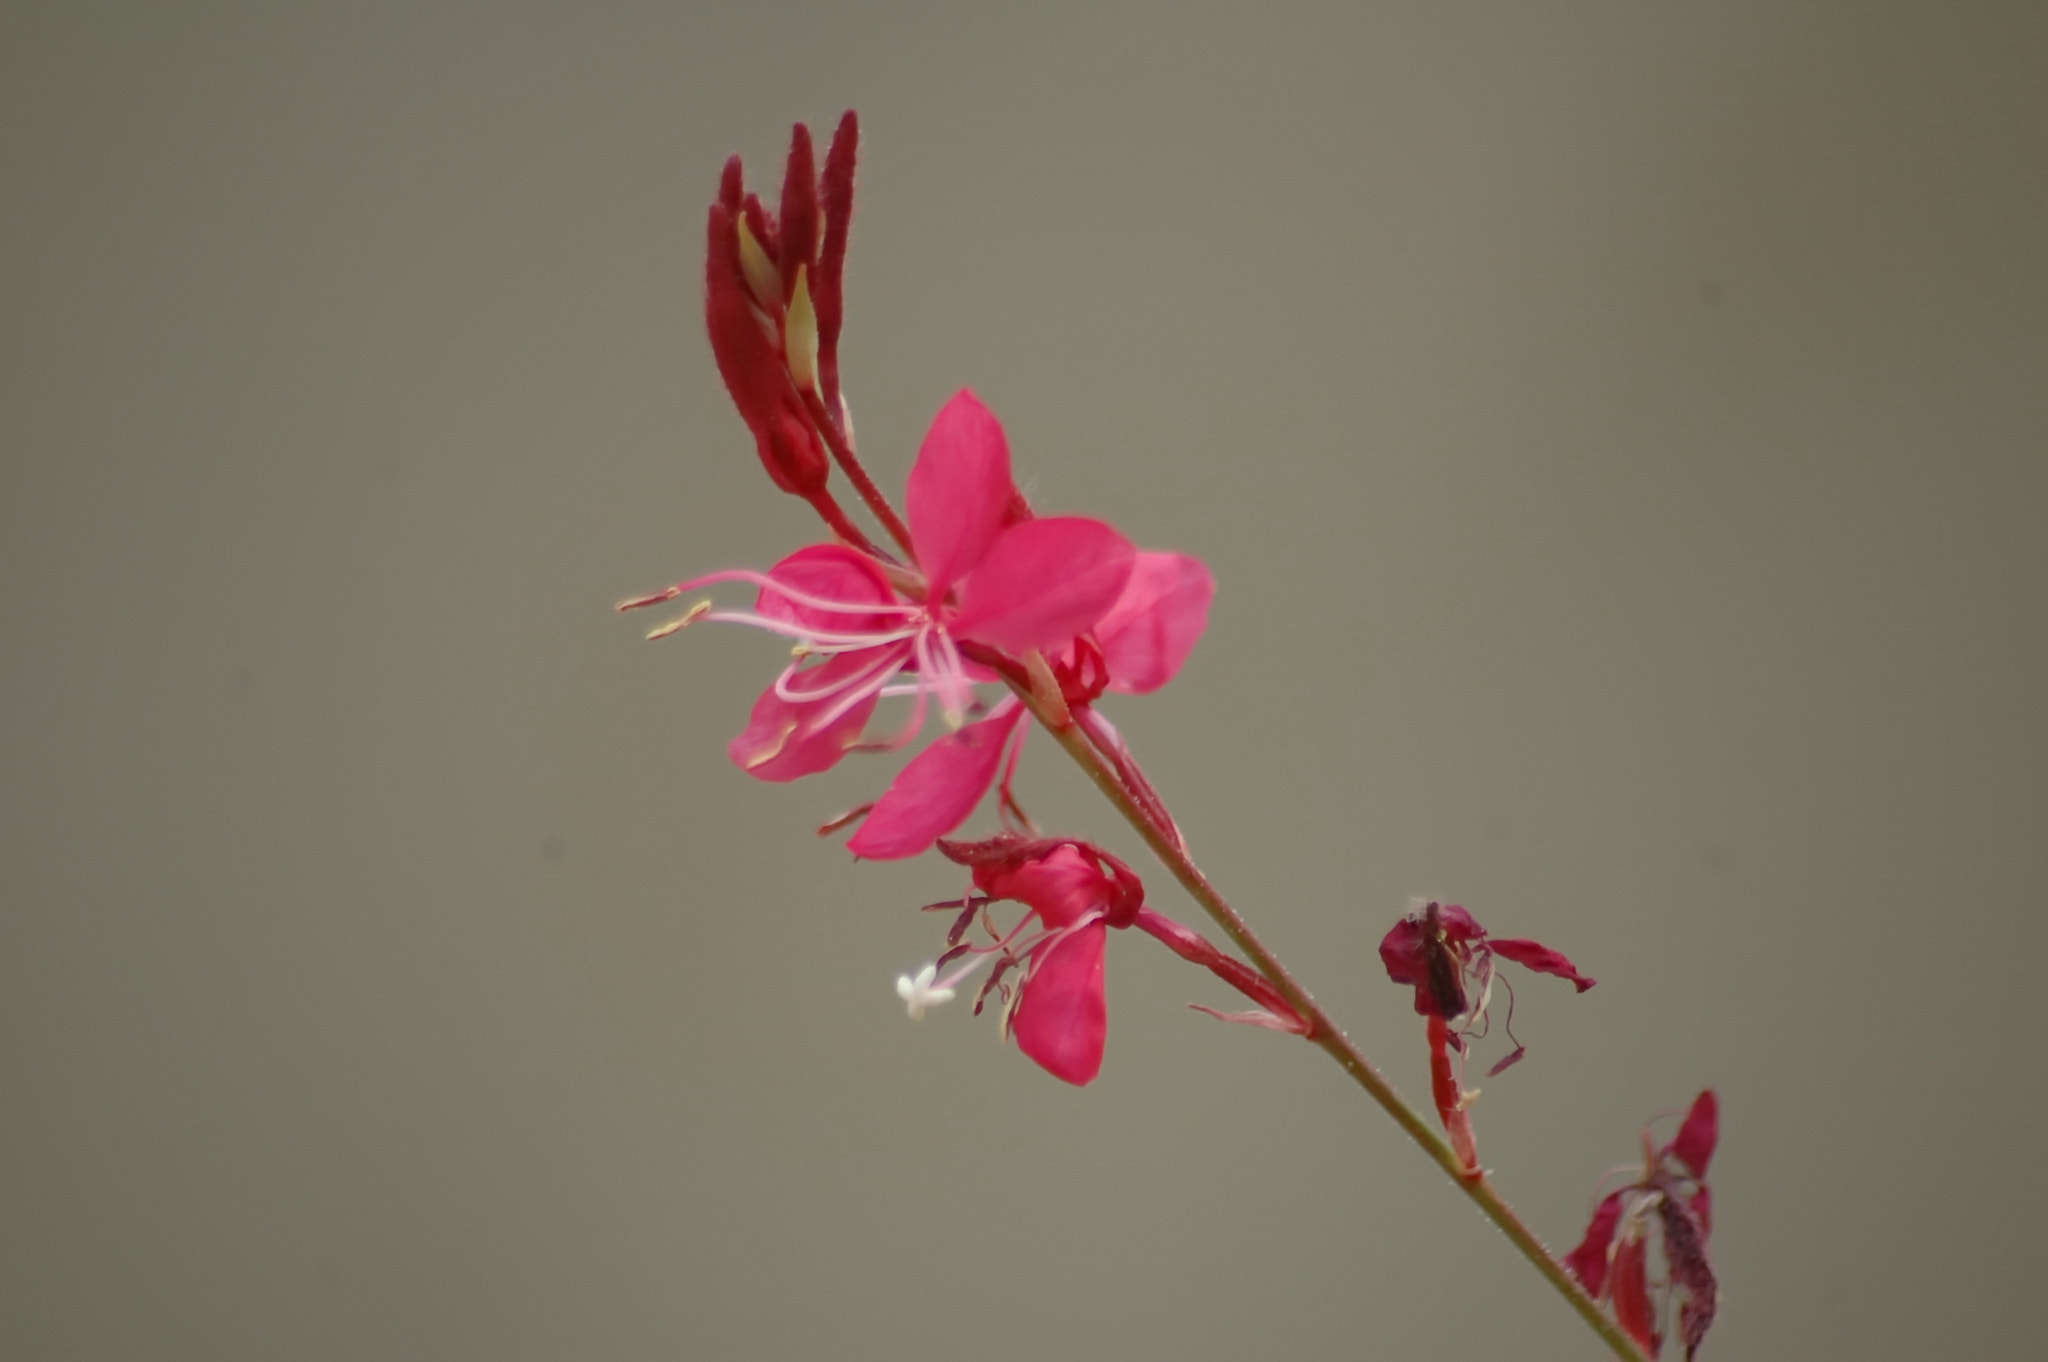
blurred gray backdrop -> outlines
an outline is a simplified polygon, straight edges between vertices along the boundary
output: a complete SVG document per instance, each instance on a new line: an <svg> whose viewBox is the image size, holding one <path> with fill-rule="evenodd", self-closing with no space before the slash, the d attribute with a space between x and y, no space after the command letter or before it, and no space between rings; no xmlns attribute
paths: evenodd
<svg viewBox="0 0 2048 1362"><path fill-rule="evenodd" d="M1725 1301L1708 1357L2039 1357L2044 1346L2041 954L2048 755L2040 697L2048 607L2048 22L2040 5L1413 6L8 5L0 18L5 819L0 819L0 1354L10 1358L1587 1358L1592 1338L1320 1053L1185 1011L1220 990L1136 935L1112 942L1110 1057L1088 1091L1050 1080L958 1005L910 1026L891 990L942 930L914 908L961 885L942 862L860 866L810 829L887 781L881 757L790 787L752 783L722 756L781 648L712 628L648 646L610 604L693 572L774 561L818 528L762 477L699 331L701 216L731 150L772 188L791 120L866 119L844 361L865 452L892 488L940 401L970 383L1002 414L1034 500L1206 558L1222 583L1208 638L1169 691L1112 705L1214 875L1408 1092L1426 1092L1419 1025L1373 952L1411 893L1435 893L1567 951L1602 982L1584 998L1542 979L1521 988L1522 1067L1483 1086L1481 1152L1531 1222L1565 1244L1643 1120L1714 1083L1724 1102L1714 1241ZM1021 791L1041 821L1134 848L1050 745L1033 745Z"/></svg>

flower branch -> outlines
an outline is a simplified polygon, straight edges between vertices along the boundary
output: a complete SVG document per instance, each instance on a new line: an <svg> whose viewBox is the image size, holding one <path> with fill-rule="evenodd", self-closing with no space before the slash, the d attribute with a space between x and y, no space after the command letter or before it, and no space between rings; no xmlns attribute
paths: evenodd
<svg viewBox="0 0 2048 1362"><path fill-rule="evenodd" d="M942 954L896 985L913 1021L975 984L974 1011L997 999L1002 1032L1047 1073L1078 1086L1096 1079L1106 1046L1105 957L1109 934L1135 928L1249 1000L1251 1010L1206 1014L1306 1038L1327 1053L1472 1200L1618 1357L1644 1362L1661 1346L1660 1311L1692 1356L1714 1315L1717 1287L1705 1252L1711 1212L1704 1176L1719 1125L1711 1092L1704 1094L1671 1144L1646 1150L1642 1173L1598 1204L1583 1243L1560 1261L1504 1201L1480 1162L1463 1074L1475 1043L1487 1036L1497 957L1588 989L1593 984L1561 954L1530 940L1492 937L1460 906L1421 902L1380 943L1388 978L1415 991L1439 1129L1403 1099L1195 864L1168 808L1098 699L1152 693L1175 677L1204 631L1215 583L1196 557L1138 549L1103 520L1038 515L1015 485L1001 423L965 389L940 410L915 455L900 516L857 458L839 370L843 271L853 209L858 120L846 113L819 168L807 128L794 129L777 212L746 189L739 158L728 161L708 216L704 317L718 367L770 480L817 510L833 540L797 550L767 569L711 572L620 604L627 611L673 602L694 590L744 584L756 592L750 609L700 600L647 635L666 638L699 621L750 626L792 643L791 658L761 694L727 754L750 777L782 783L825 771L849 755L913 749L935 711L947 730L915 752L876 798L824 823L820 835L857 825L846 845L860 859L904 859L934 849L969 873L965 894L926 907L955 915ZM1083 838L1045 836L1026 816L1012 786L1033 723L1060 745L1220 929L1242 960L1148 904L1140 877L1115 856ZM828 484L836 466L900 553L885 553L851 520ZM993 788L1001 831L976 841L954 838ZM908 702L894 728L868 731L883 701ZM1520 1060L1508 989L1508 1052L1489 1077ZM1653 1244L1666 1267L1661 1286L1647 1276Z"/></svg>

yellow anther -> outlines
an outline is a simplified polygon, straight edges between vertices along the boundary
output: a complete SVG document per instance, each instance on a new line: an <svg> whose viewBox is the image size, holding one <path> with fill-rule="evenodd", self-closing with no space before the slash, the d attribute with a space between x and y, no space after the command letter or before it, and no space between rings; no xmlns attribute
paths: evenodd
<svg viewBox="0 0 2048 1362"><path fill-rule="evenodd" d="M711 611L713 604L708 598L695 604L681 616L662 625L648 632L645 637L649 641L665 638L682 630Z"/></svg>

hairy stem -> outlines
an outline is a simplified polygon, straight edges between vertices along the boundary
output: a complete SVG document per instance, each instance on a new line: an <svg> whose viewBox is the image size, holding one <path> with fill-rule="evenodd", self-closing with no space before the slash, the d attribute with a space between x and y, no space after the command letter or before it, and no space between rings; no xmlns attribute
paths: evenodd
<svg viewBox="0 0 2048 1362"><path fill-rule="evenodd" d="M1011 681L1012 688L1041 723L1141 836L1158 859L1256 967L1310 1024L1309 1040L1327 1053L1467 1195L1619 1358L1627 1362L1649 1362L1646 1357L1509 1206L1484 1173L1464 1166L1447 1142L1415 1109L1408 1105L1355 1044L1330 1019L1194 863L1169 825L1162 826L1075 722L1060 723L1030 688Z"/></svg>

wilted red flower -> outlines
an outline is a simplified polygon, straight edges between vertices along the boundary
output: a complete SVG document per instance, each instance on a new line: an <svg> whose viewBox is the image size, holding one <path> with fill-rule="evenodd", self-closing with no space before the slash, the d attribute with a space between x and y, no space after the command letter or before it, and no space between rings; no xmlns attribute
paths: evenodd
<svg viewBox="0 0 2048 1362"><path fill-rule="evenodd" d="M942 854L969 868L976 895L928 906L935 910L959 908L944 954L914 976L899 978L897 989L915 1020L929 1007L952 1000L960 985L985 965L992 968L975 1001L978 1013L991 991L1002 996L1004 1030L1033 1061L1065 1082L1084 1086L1099 1073L1107 1032L1104 962L1107 929L1136 927L1161 941L1181 957L1203 966L1259 1004L1254 1011L1230 1014L1198 1008L1220 1018L1305 1035L1309 1027L1269 982L1185 926L1145 906L1143 884L1122 860L1088 842L1071 839L1033 839L1007 833L979 843L939 842ZM1028 911L1013 928L1002 931L989 920L988 907L1003 900L1023 903ZM989 941L962 940L978 921Z"/></svg>
<svg viewBox="0 0 2048 1362"><path fill-rule="evenodd" d="M1700 1092L1670 1143L1657 1147L1645 1127L1642 1168L1629 1170L1634 1180L1598 1201L1582 1242L1564 1258L1565 1265L1593 1297L1608 1299L1617 1321L1650 1356L1657 1356L1663 1337L1656 1324L1677 1301L1677 1332L1690 1362L1713 1321L1717 1303L1717 1283L1705 1250L1713 1216L1706 1172L1718 1140L1718 1103L1713 1089ZM1653 1225L1666 1267L1659 1301L1653 1300L1654 1283L1647 1272Z"/></svg>
<svg viewBox="0 0 2048 1362"><path fill-rule="evenodd" d="M1594 985L1561 954L1528 939L1492 939L1461 906L1426 901L1401 920L1384 937L1379 950L1390 980L1415 988L1414 1010L1427 1018L1433 1099L1459 1162L1468 1170L1477 1170L1476 1142L1466 1110L1475 1094L1463 1089L1460 1079L1469 1036L1484 1035L1495 972L1493 958L1496 954L1540 972L1569 979L1581 993ZM1521 1058L1526 1049L1519 1044L1487 1073L1495 1076Z"/></svg>

